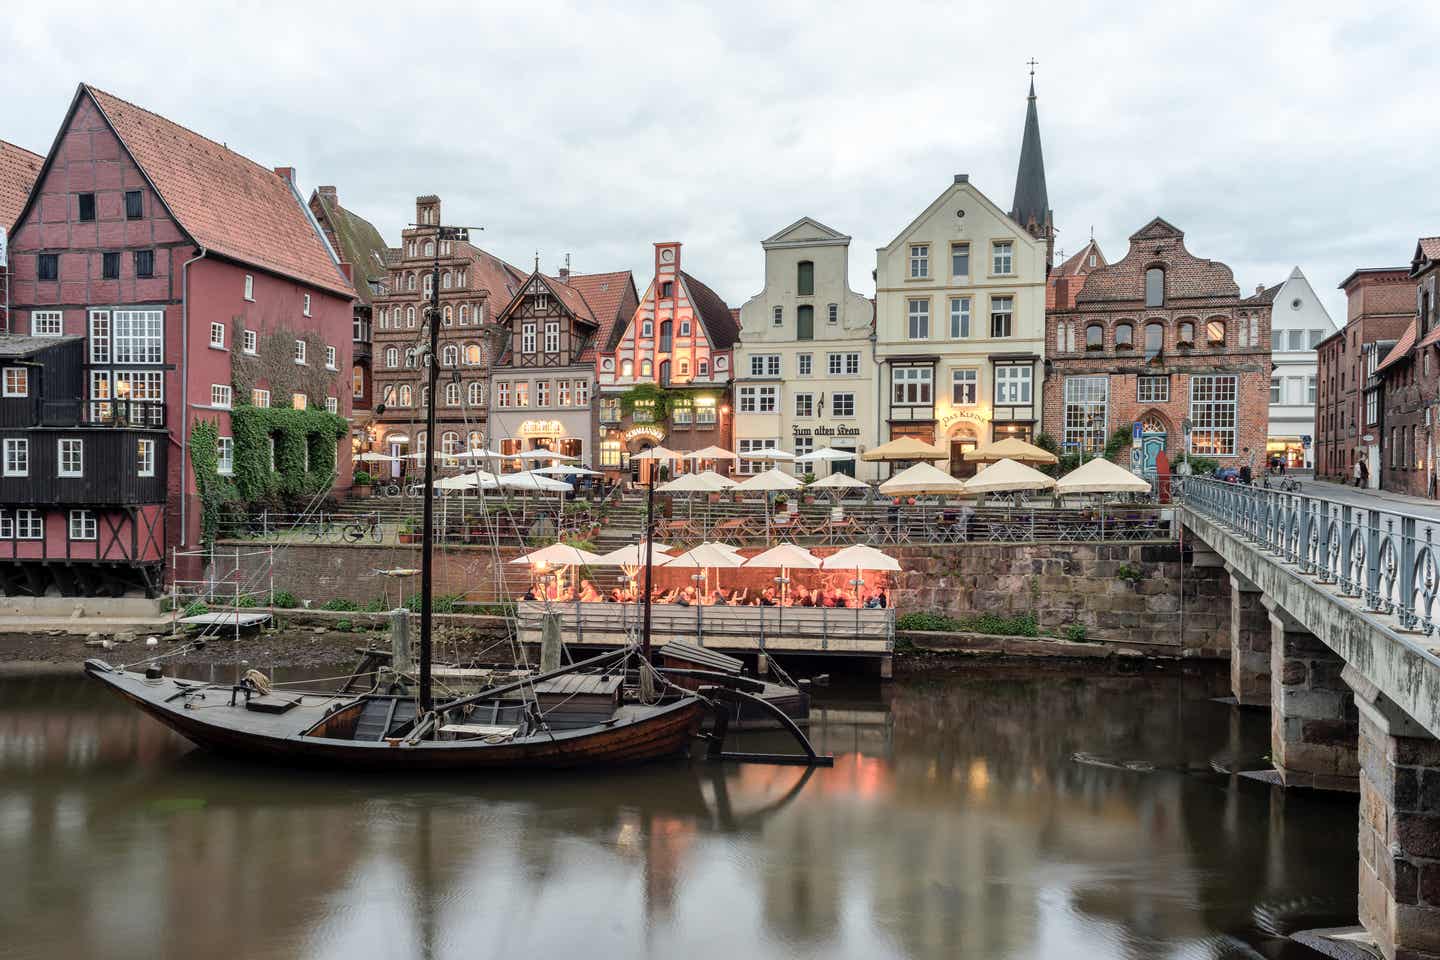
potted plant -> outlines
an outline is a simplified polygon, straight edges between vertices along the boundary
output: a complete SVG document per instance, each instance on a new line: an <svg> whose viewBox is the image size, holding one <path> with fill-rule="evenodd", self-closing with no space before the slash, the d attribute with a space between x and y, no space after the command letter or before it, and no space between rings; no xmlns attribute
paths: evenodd
<svg viewBox="0 0 1440 960"><path fill-rule="evenodd" d="M406 518L401 524L398 535L398 539L401 544L414 544L420 542L421 536L417 522L412 518Z"/></svg>
<svg viewBox="0 0 1440 960"><path fill-rule="evenodd" d="M788 495L784 493L780 493L774 499L776 514L785 512L789 499Z"/></svg>
<svg viewBox="0 0 1440 960"><path fill-rule="evenodd" d="M372 495L374 479L368 471L362 469L354 472L352 480L352 494L358 497L368 497Z"/></svg>

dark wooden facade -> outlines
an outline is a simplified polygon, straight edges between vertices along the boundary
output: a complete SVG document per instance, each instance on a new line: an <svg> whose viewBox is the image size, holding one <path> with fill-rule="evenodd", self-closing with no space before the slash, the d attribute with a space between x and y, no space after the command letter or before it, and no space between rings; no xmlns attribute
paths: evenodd
<svg viewBox="0 0 1440 960"><path fill-rule="evenodd" d="M165 514L168 441L162 405L124 402L86 403L81 400L85 373L82 339L0 336L0 373L6 386L0 400L0 591L7 595L117 596L138 590L152 596L159 592L165 546ZM63 463L62 446L71 456Z"/></svg>

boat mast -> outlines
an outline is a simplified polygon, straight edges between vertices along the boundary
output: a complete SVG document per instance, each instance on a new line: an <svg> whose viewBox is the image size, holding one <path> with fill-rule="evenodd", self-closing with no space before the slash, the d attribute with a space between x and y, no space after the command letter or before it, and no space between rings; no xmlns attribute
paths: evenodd
<svg viewBox="0 0 1440 960"><path fill-rule="evenodd" d="M651 458L647 463L649 471L649 481L647 488L644 539L645 555L644 561L645 567L643 607L642 651L641 655L643 663L648 664L651 656L651 598L653 563L653 501L658 461Z"/></svg>
<svg viewBox="0 0 1440 960"><path fill-rule="evenodd" d="M429 314L429 342L426 360L426 448L425 453L422 549L419 681L419 714L423 715L433 710L432 663L433 552L434 548L433 507L434 459L436 431L436 406L439 361L440 297L440 258L442 241L468 241L468 229L436 225Z"/></svg>

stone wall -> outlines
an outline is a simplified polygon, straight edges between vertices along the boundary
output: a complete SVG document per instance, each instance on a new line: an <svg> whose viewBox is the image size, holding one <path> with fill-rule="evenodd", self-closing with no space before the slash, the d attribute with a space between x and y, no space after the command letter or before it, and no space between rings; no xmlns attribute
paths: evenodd
<svg viewBox="0 0 1440 960"><path fill-rule="evenodd" d="M996 544L957 546L905 547L895 550L904 571L899 574L894 604L899 612L935 612L961 618L990 613L1008 617L1034 612L1042 630L1078 624L1085 626L1088 638L1181 647L1185 656L1229 656L1229 583L1224 568L1191 566L1187 557L1182 605L1180 547L1174 544ZM1135 576L1121 578L1122 567Z"/></svg>

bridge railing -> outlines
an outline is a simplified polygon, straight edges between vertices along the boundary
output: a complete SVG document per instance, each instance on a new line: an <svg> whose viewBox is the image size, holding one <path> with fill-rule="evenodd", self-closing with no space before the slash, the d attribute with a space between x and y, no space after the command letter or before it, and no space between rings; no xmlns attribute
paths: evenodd
<svg viewBox="0 0 1440 960"><path fill-rule="evenodd" d="M1436 629L1436 599L1440 584L1440 564L1435 545L1440 520L1417 514L1360 505L1305 493L1290 493L1205 478L1175 478L1175 495L1184 505L1214 519L1282 562L1294 565L1302 573L1337 587L1342 595L1359 599L1368 611L1396 617L1401 628L1432 636Z"/></svg>

